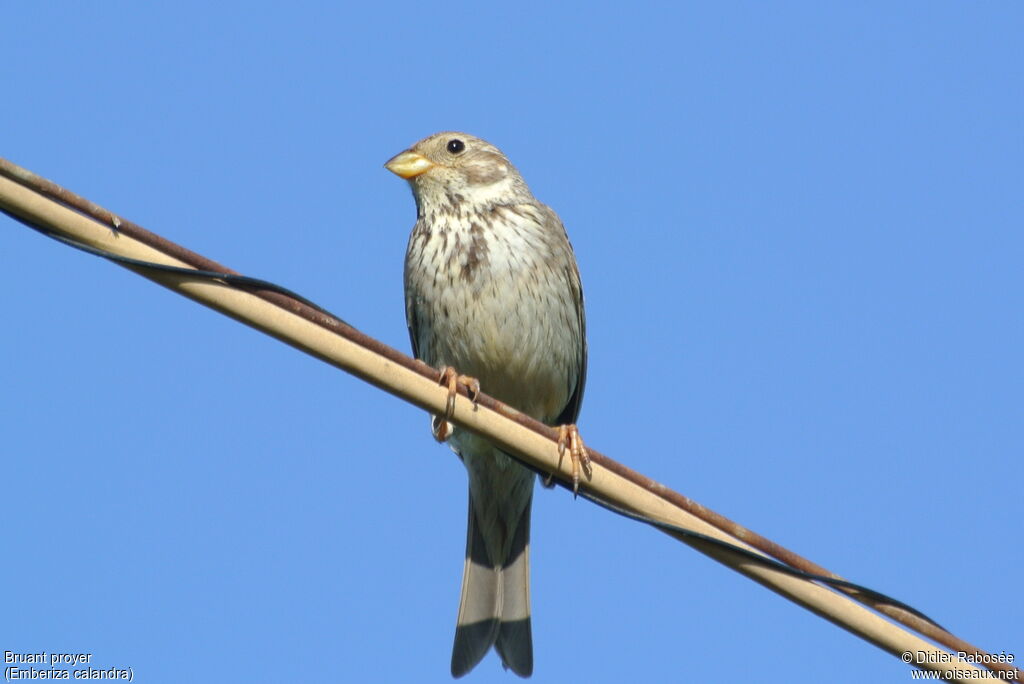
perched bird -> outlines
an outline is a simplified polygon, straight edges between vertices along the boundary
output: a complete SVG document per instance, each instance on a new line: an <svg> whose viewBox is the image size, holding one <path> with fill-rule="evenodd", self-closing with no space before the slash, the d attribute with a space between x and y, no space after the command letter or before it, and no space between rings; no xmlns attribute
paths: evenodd
<svg viewBox="0 0 1024 684"><path fill-rule="evenodd" d="M450 391L449 414L453 405L457 381L480 390L547 424L561 427L559 449L569 448L577 481L580 461L587 467L586 451L574 426L583 396L587 357L583 295L577 265L566 231L556 213L536 199L514 166L494 145L465 133L443 132L423 139L385 163L386 168L409 181L416 201L417 218L408 243L404 277L407 320L415 356L439 370ZM451 669L454 677L465 675L495 646L505 667L526 678L533 670L529 593L529 527L534 475L482 437L452 428L443 417L431 419L435 436L442 441L447 438L469 472L469 498L467 548Z"/></svg>

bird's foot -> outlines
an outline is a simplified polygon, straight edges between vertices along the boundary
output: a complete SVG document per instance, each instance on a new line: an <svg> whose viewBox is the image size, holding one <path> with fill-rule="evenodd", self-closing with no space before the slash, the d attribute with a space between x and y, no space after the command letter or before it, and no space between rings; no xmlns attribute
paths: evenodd
<svg viewBox="0 0 1024 684"><path fill-rule="evenodd" d="M454 428L449 421L454 412L455 404L455 398L458 393L458 384L464 386L470 399L475 407L481 390L480 383L477 379L465 375L461 375L451 366L445 366L441 371L439 385L448 387L448 394L444 416L431 415L431 431L435 439L439 442L444 442L449 438Z"/></svg>
<svg viewBox="0 0 1024 684"><path fill-rule="evenodd" d="M557 428L559 435L557 444L560 463L563 456L568 451L572 467L573 496L577 495L581 470L589 478L592 473L591 462L588 452L576 425L562 425ZM554 475L553 472L544 482L544 486L552 486Z"/></svg>

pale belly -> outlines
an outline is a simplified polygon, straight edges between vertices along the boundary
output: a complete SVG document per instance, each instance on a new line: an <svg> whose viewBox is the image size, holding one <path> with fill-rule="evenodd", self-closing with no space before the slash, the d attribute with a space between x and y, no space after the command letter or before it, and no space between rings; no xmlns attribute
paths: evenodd
<svg viewBox="0 0 1024 684"><path fill-rule="evenodd" d="M565 328L569 311L552 311L527 296L482 296L471 304L446 293L442 295L439 307L434 305L430 326L433 344L420 344L426 362L435 367L451 365L460 373L479 379L483 391L544 422L551 422L562 412L578 379L578 356L573 331ZM568 303L560 303L559 309L567 308Z"/></svg>
<svg viewBox="0 0 1024 684"><path fill-rule="evenodd" d="M463 276L458 261L435 259L419 272L407 273L407 290L416 323L417 347L422 360L435 367L451 365L460 373L479 379L482 391L548 424L561 414L578 382L582 360L581 324L577 310L576 295L570 277L572 266L561 253L546 263L538 264L528 245L516 245L504 255L496 255L492 245L489 264L476 270L468 282ZM409 264L424 263L413 259Z"/></svg>

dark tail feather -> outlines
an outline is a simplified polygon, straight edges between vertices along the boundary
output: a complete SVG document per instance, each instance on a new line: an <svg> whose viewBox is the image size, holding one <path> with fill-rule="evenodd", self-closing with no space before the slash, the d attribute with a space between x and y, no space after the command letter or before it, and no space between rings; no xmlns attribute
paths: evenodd
<svg viewBox="0 0 1024 684"><path fill-rule="evenodd" d="M529 504L517 526L510 554L510 560L505 568L497 567L490 560L477 522L471 492L469 503L467 546L461 598L451 664L451 672L454 677L460 677L474 668L493 645L501 656L504 666L523 677L532 675L533 664L529 600L529 555L528 550L530 511Z"/></svg>
<svg viewBox="0 0 1024 684"><path fill-rule="evenodd" d="M517 528L510 552L510 557L502 572L502 596L501 619L495 647L505 666L519 676L529 677L533 672L532 636L529 585L529 535L531 507L529 502Z"/></svg>
<svg viewBox="0 0 1024 684"><path fill-rule="evenodd" d="M496 570L488 558L484 540L477 525L473 499L470 492L467 531L467 545L461 596L451 663L452 677L461 677L476 666L495 642L499 629L500 571Z"/></svg>

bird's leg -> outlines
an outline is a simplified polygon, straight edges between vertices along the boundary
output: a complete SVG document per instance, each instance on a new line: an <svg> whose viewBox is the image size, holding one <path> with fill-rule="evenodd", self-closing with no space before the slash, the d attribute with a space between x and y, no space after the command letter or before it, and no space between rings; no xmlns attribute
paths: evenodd
<svg viewBox="0 0 1024 684"><path fill-rule="evenodd" d="M577 495L581 469L589 478L592 472L591 467L591 461L586 447L575 424L562 425L557 428L559 435L557 443L560 462L564 454L568 450L572 468L573 495ZM553 472L544 482L545 486L551 487L554 477Z"/></svg>
<svg viewBox="0 0 1024 684"><path fill-rule="evenodd" d="M458 385L461 384L466 388L468 396L475 406L481 390L480 384L478 380L469 376L461 375L451 366L445 366L441 371L439 385L448 387L448 394L444 416L431 415L431 431L435 439L439 442L447 441L452 432L453 428L449 421L454 412Z"/></svg>

